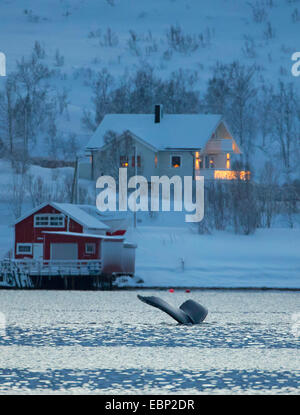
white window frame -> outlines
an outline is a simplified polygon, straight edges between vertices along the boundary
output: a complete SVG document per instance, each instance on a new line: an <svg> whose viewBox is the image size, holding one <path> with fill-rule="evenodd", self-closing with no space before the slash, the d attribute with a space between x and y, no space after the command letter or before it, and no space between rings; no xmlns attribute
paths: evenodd
<svg viewBox="0 0 300 415"><path fill-rule="evenodd" d="M182 167L182 155L174 154L173 153L170 157L170 164L172 169L181 169ZM173 167L173 165L172 158L174 157L179 157L180 159L180 163L179 167Z"/></svg>
<svg viewBox="0 0 300 415"><path fill-rule="evenodd" d="M64 228L65 226L65 216L62 214L52 214L49 213L45 214L38 214L34 215L34 227L37 228ZM59 222L61 218L61 223L55 225L51 224L51 218L53 218L58 219L58 223ZM42 224L38 224L38 218L42 218L40 219L40 223L42 220L47 218L47 223Z"/></svg>
<svg viewBox="0 0 300 415"><path fill-rule="evenodd" d="M32 243L17 243L17 248L16 253L19 255L32 255L33 251L33 248ZM28 252L20 251L20 247L25 247L25 246L30 248L30 251Z"/></svg>
<svg viewBox="0 0 300 415"><path fill-rule="evenodd" d="M96 243L92 242L87 242L89 243L85 243L85 253L88 254L95 254L96 252ZM92 246L93 246L93 251L91 252L89 252L87 248L89 245Z"/></svg>

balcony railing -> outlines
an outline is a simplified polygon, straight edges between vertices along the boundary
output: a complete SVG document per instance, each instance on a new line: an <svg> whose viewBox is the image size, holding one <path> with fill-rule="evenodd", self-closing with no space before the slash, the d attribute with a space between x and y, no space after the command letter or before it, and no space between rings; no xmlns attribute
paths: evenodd
<svg viewBox="0 0 300 415"><path fill-rule="evenodd" d="M94 275L100 273L102 264L100 259L94 260L46 260L24 259L12 259L0 261L0 273L11 272L18 272L23 274L32 275L50 276L59 275Z"/></svg>
<svg viewBox="0 0 300 415"><path fill-rule="evenodd" d="M227 181L240 179L241 180L245 180L250 178L250 171L237 171L225 169L215 169L209 168L211 169L200 169L198 174L196 175L203 176L204 176L205 180L225 180Z"/></svg>

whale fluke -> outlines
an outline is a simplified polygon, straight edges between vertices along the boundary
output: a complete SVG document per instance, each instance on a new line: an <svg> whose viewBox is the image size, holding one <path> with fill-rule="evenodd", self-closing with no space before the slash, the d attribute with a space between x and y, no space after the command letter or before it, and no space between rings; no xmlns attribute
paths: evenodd
<svg viewBox="0 0 300 415"><path fill-rule="evenodd" d="M203 321L206 317L208 313L208 310L203 306L195 301L191 299L190 299L186 301L180 306L180 309L184 311L190 318L193 322L193 324L197 324Z"/></svg>
<svg viewBox="0 0 300 415"><path fill-rule="evenodd" d="M195 301L190 299L184 302L180 307L181 308L176 308L169 304L165 301L158 297L152 296L147 297L139 295L136 296L143 302L159 309L163 311L175 319L178 323L183 324L197 324L203 321L206 317L208 313L207 309Z"/></svg>

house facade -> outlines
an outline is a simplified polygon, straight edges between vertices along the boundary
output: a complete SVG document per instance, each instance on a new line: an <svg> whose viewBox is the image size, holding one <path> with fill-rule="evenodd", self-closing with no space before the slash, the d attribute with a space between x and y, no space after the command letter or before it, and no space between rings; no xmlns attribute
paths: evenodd
<svg viewBox="0 0 300 415"><path fill-rule="evenodd" d="M89 162L81 164L79 169L80 177L95 180L102 175L110 175L112 167L126 167L131 170L131 174L141 174L150 181L151 176L191 176L196 180L198 176L204 176L205 180L232 180L238 178L244 179L249 172L233 170L234 161L239 161L242 151L233 137L221 115L207 114L163 114L162 105L155 105L154 114L110 114L106 115L89 141L85 149L86 153L89 157ZM106 138L109 131L113 139Z"/></svg>

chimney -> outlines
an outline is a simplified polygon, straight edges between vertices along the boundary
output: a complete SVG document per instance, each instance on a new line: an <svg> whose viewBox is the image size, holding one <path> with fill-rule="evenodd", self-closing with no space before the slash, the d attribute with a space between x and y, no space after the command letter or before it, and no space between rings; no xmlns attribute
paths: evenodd
<svg viewBox="0 0 300 415"><path fill-rule="evenodd" d="M163 117L163 105L159 104L157 105L155 105L154 112L155 118L154 122L156 123L160 123Z"/></svg>

